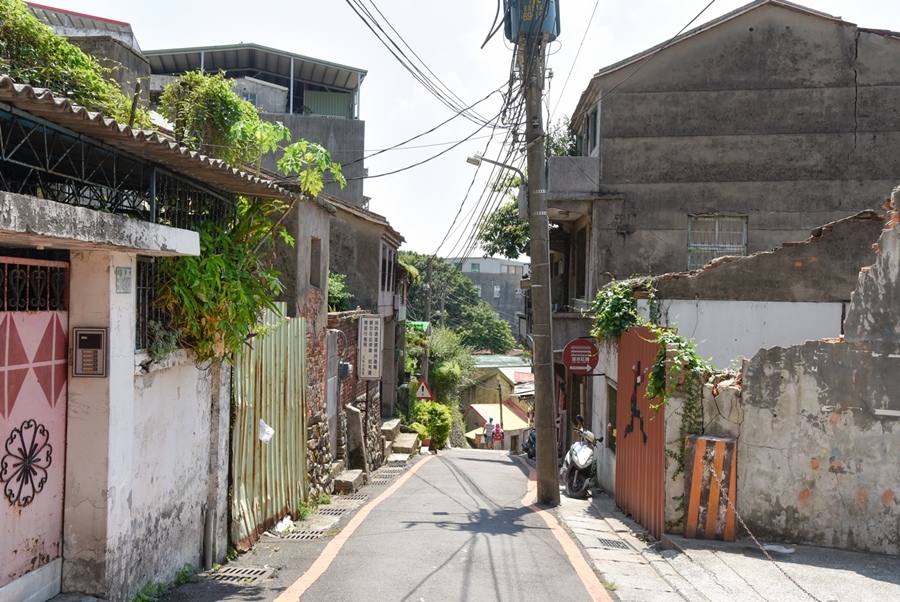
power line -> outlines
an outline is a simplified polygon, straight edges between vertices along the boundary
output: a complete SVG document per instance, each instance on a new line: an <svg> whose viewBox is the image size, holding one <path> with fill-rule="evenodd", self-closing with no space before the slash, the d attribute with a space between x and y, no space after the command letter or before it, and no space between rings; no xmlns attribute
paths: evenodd
<svg viewBox="0 0 900 602"><path fill-rule="evenodd" d="M574 59L573 60L562 88L559 94L559 98L556 105L550 115L548 120L548 124L550 123L562 99L563 95L574 69L574 67L579 57L585 41L588 34L599 4L600 0L597 0L594 7L590 18L585 28L585 31Z"/></svg>

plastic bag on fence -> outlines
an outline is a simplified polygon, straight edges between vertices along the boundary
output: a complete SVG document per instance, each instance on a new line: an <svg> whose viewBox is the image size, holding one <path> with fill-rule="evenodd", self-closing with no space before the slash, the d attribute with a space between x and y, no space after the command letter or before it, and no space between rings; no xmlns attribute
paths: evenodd
<svg viewBox="0 0 900 602"><path fill-rule="evenodd" d="M267 444L272 438L274 434L274 429L267 424L260 418L258 428L258 436L260 441Z"/></svg>

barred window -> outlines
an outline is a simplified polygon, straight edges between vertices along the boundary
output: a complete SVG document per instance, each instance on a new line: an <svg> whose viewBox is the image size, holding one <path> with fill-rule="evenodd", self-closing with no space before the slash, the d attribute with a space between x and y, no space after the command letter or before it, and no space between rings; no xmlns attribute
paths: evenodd
<svg viewBox="0 0 900 602"><path fill-rule="evenodd" d="M689 216L688 245L688 270L698 269L716 258L731 255L747 255L747 216Z"/></svg>
<svg viewBox="0 0 900 602"><path fill-rule="evenodd" d="M66 311L68 306L68 263L62 262L36 260L20 257L0 257L0 290L3 294L0 298L0 311Z"/></svg>
<svg viewBox="0 0 900 602"><path fill-rule="evenodd" d="M163 311L154 305L154 301L157 292L158 272L157 258L140 256L137 258L136 281L136 324L135 351L146 351L151 345L150 329L149 325L151 321L164 323L165 317Z"/></svg>

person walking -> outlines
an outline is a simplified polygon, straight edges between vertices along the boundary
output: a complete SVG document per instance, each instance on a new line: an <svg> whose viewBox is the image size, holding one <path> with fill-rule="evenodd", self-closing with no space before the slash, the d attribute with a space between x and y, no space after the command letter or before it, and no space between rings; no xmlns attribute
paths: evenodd
<svg viewBox="0 0 900 602"><path fill-rule="evenodd" d="M494 437L495 425L491 416L486 424L485 422L483 433L483 438L485 445L487 449L494 449Z"/></svg>
<svg viewBox="0 0 900 602"><path fill-rule="evenodd" d="M495 443L499 445L499 449L502 450L504 449L504 434L502 426L499 422L495 425L494 432L494 439Z"/></svg>

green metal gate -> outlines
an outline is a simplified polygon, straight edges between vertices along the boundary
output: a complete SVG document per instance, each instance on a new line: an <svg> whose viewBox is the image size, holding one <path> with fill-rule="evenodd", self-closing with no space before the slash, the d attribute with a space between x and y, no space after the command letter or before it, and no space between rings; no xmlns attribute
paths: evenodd
<svg viewBox="0 0 900 602"><path fill-rule="evenodd" d="M285 319L267 311L264 317L264 333L249 340L252 347L236 360L233 381L234 410L231 463L232 485L230 540L242 551L248 549L266 529L270 528L287 513L294 514L307 498L307 423L305 407L307 379L306 374L305 320L301 318ZM275 432L267 444L260 439L260 421L271 427ZM285 312L285 304L280 304L281 312Z"/></svg>

